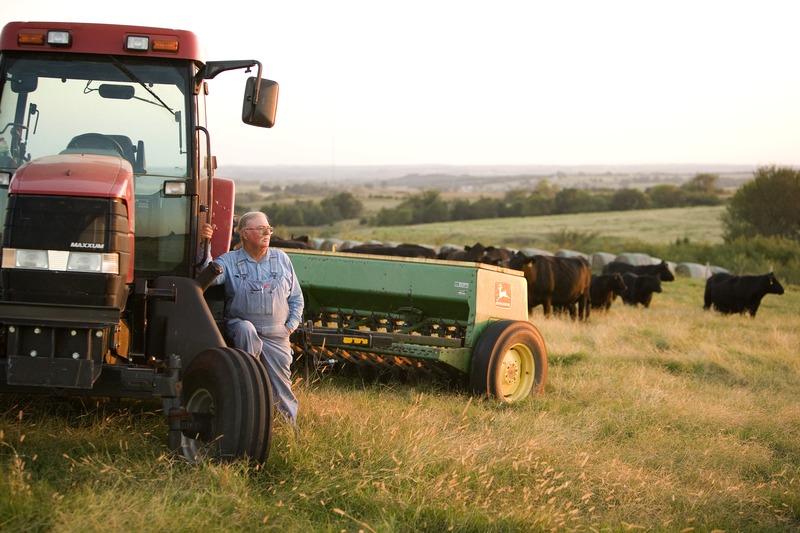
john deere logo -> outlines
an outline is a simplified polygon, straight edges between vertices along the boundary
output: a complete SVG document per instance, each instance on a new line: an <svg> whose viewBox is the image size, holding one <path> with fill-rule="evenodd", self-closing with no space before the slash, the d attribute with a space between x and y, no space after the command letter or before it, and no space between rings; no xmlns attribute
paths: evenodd
<svg viewBox="0 0 800 533"><path fill-rule="evenodd" d="M362 345L368 345L368 342L369 343L367 338L357 337L344 337L343 339L343 343L345 344Z"/></svg>
<svg viewBox="0 0 800 533"><path fill-rule="evenodd" d="M495 304L497 308L507 309L511 308L512 303L511 300L511 293L510 284L505 282L496 282L495 289Z"/></svg>

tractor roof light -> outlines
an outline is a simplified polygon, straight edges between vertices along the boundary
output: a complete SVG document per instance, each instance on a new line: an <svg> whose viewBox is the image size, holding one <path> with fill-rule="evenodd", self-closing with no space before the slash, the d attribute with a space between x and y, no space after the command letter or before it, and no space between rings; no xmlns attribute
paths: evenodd
<svg viewBox="0 0 800 533"><path fill-rule="evenodd" d="M148 36L144 36L128 35L126 41L126 50L135 51L148 51L150 46L150 40Z"/></svg>
<svg viewBox="0 0 800 533"><path fill-rule="evenodd" d="M164 52L178 52L178 41L175 39L154 39L152 47L153 51Z"/></svg>
<svg viewBox="0 0 800 533"><path fill-rule="evenodd" d="M55 30L51 30L47 32L47 44L55 46L67 47L71 45L71 34L69 31Z"/></svg>
<svg viewBox="0 0 800 533"><path fill-rule="evenodd" d="M45 36L42 32L21 31L17 37L17 41L18 45L38 45L40 46L45 44Z"/></svg>

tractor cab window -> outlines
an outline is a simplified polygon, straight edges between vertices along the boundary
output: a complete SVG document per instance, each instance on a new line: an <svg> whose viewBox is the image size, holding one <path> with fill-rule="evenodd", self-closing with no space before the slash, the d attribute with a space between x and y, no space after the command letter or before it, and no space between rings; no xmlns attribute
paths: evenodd
<svg viewBox="0 0 800 533"><path fill-rule="evenodd" d="M159 175L171 177L188 177L188 158L186 113L191 76L187 65L132 58L48 55L17 57L11 54L3 56L4 70L0 79L0 137L8 146L8 154L0 153L0 169L12 169L34 158L65 153L95 153L120 157L128 161L137 175Z"/></svg>
<svg viewBox="0 0 800 533"><path fill-rule="evenodd" d="M9 146L6 154L0 153L0 175L10 176L19 166L42 157L88 154L116 157L128 162L134 175L135 217L134 267L141 277L186 272L191 262L189 250L189 220L192 208L190 196L164 194L164 182L191 179L190 164L194 136L188 133L193 126L193 66L187 62L139 57L120 57L59 54L17 55L3 54L0 85L0 152L4 142Z"/></svg>

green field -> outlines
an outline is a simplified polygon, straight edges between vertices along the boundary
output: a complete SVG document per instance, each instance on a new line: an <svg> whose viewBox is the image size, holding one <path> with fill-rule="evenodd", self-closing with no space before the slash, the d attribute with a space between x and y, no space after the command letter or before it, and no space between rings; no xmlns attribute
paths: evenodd
<svg viewBox="0 0 800 533"><path fill-rule="evenodd" d="M517 218L504 218L425 224L408 226L372 227L359 225L357 221L349 221L323 228L289 228L278 226L278 233L287 236L304 234L314 237L335 237L343 239L365 240L372 239L387 241L423 243L437 245L448 243L470 245L479 242L486 244L513 246L519 248L529 246L552 246L551 236L572 232L587 236L594 234L596 243L610 245L632 241L666 244L685 239L700 243L717 244L722 243L723 228L720 217L725 207L715 206L614 212L590 213ZM585 250L590 253L598 250Z"/></svg>

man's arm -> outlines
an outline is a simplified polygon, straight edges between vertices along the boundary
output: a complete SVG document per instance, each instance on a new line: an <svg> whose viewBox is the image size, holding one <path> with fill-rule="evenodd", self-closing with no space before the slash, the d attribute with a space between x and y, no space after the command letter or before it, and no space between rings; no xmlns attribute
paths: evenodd
<svg viewBox="0 0 800 533"><path fill-rule="evenodd" d="M212 281L211 285L219 285L225 283L226 273L225 271L227 267L222 256L213 261L222 268L222 273ZM200 234L203 239L210 241L213 235L214 227L207 223L200 227ZM213 259L210 254L203 258L203 268L205 268L211 263Z"/></svg>
<svg viewBox="0 0 800 533"><path fill-rule="evenodd" d="M289 332L294 331L299 325L302 319L302 314L304 306L304 300L299 282L293 267L290 261L288 261L288 266L290 270L292 285L291 291L287 299L289 310L289 316L286 323L286 326Z"/></svg>

